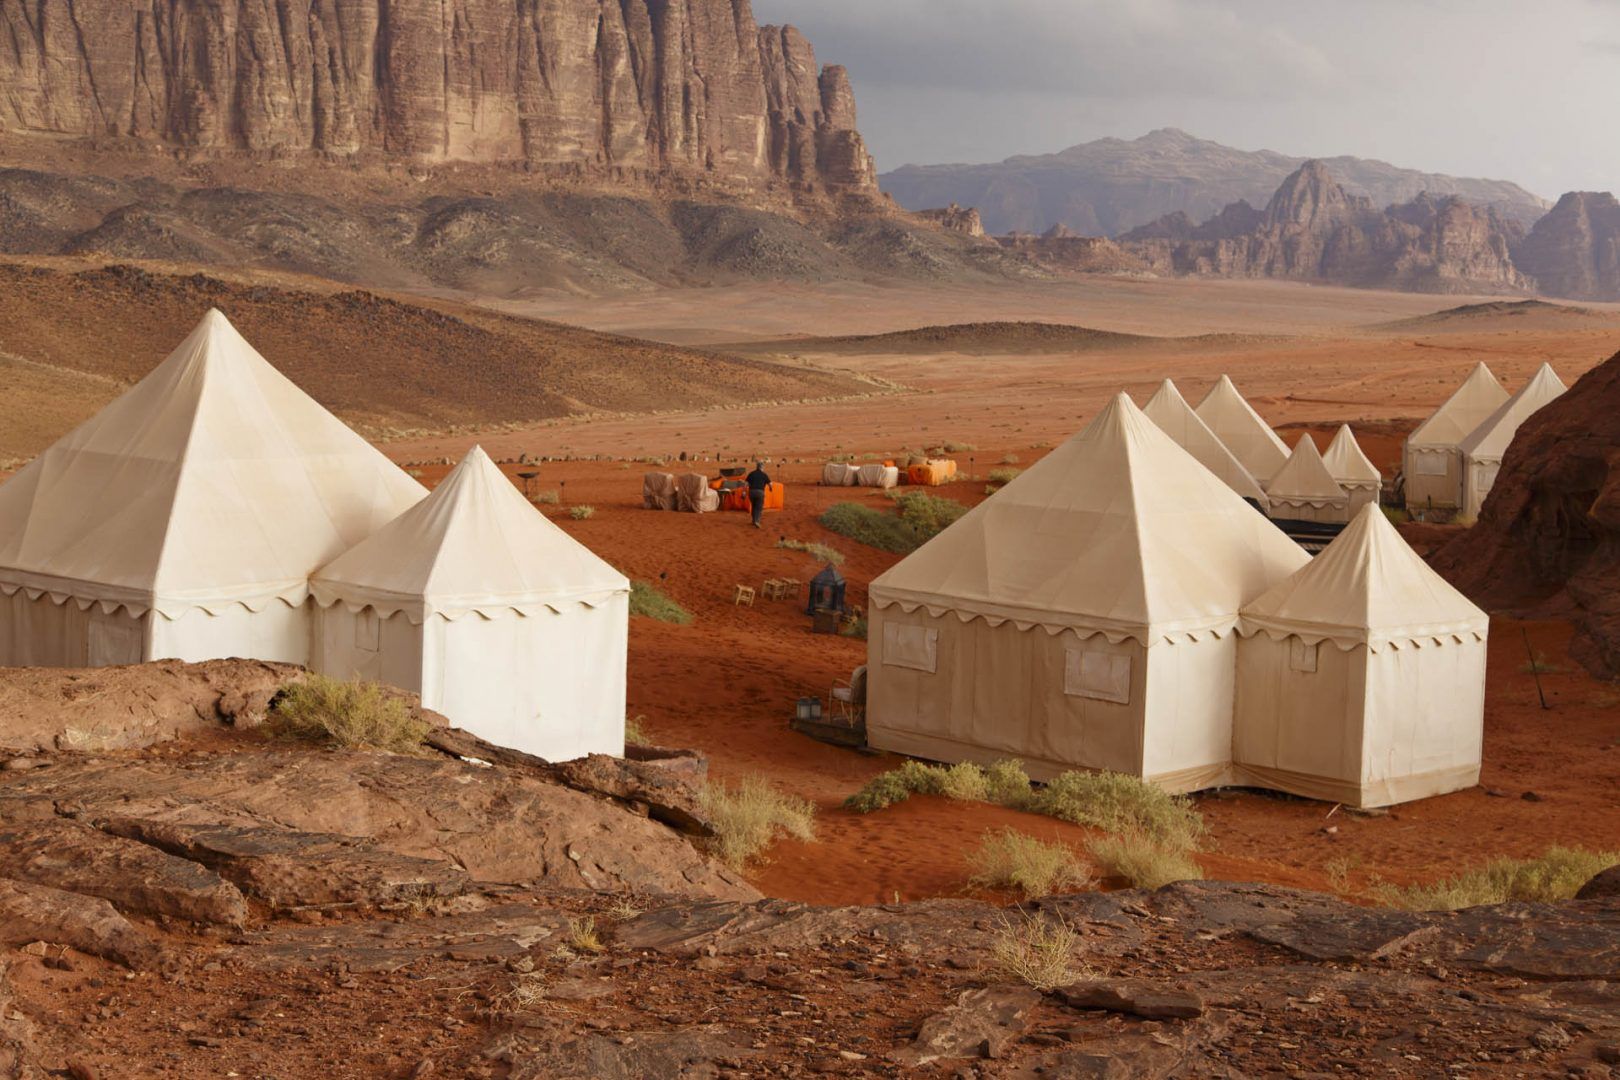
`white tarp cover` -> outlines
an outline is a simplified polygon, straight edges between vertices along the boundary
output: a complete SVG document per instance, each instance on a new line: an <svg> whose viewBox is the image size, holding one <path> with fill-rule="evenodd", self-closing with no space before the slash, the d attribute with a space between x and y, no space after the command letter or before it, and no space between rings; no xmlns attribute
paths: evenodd
<svg viewBox="0 0 1620 1080"><path fill-rule="evenodd" d="M1268 485L1272 517L1287 519L1344 522L1349 520L1349 496L1330 473L1309 433L1302 433L1290 458Z"/></svg>
<svg viewBox="0 0 1620 1080"><path fill-rule="evenodd" d="M1268 508L1267 498L1260 485L1220 438L1214 434L1182 396L1172 380L1167 379L1143 408L1144 414L1200 463L1211 471L1241 497L1253 500L1263 512Z"/></svg>
<svg viewBox="0 0 1620 1080"><path fill-rule="evenodd" d="M1520 425L1537 411L1563 394L1567 388L1548 363L1543 363L1526 385L1493 412L1458 445L1464 462L1462 511L1466 515L1477 515L1494 482L1503 458Z"/></svg>
<svg viewBox="0 0 1620 1080"><path fill-rule="evenodd" d="M1271 479L1283 466L1290 455L1287 446L1241 395L1229 377L1223 374L1195 410L1197 415L1268 492Z"/></svg>
<svg viewBox="0 0 1620 1080"><path fill-rule="evenodd" d="M898 467L879 464L868 464L860 467L857 476L858 486L886 489L897 487L899 482L899 471Z"/></svg>
<svg viewBox="0 0 1620 1080"><path fill-rule="evenodd" d="M1322 458L1329 472L1349 496L1349 511L1352 517L1365 505L1378 502L1382 487L1382 474L1364 453L1348 424L1342 424Z"/></svg>
<svg viewBox="0 0 1620 1080"><path fill-rule="evenodd" d="M623 754L629 581L537 511L480 448L474 448L433 494L320 571L310 584L319 609L312 667L337 676L379 679L420 693L424 704L485 739L551 760L567 760L593 753Z"/></svg>
<svg viewBox="0 0 1620 1080"><path fill-rule="evenodd" d="M821 483L825 486L856 486L860 469L856 466L842 462L829 462L824 465Z"/></svg>
<svg viewBox="0 0 1620 1080"><path fill-rule="evenodd" d="M1406 503L1411 508L1430 506L1450 508L1459 505L1462 488L1462 464L1458 445L1508 399L1509 395L1486 365L1481 361L1451 396L1407 438L1403 458L1403 471Z"/></svg>
<svg viewBox="0 0 1620 1080"><path fill-rule="evenodd" d="M1481 756L1488 617L1435 573L1413 552L1377 507L1369 506L1311 564L1244 607L1241 620L1234 747L1236 773L1244 781L1296 794L1360 806L1380 806L1465 788L1477 782Z"/></svg>
<svg viewBox="0 0 1620 1080"><path fill-rule="evenodd" d="M185 617L195 610L223 617L238 607L252 613L304 605L310 573L425 496L425 489L268 364L218 311L210 311L173 353L141 381L0 486L0 591L110 612L122 607L135 619L147 614L141 658L241 656L302 660L307 649L307 617L273 611L274 632L232 632L241 615L221 621Z"/></svg>

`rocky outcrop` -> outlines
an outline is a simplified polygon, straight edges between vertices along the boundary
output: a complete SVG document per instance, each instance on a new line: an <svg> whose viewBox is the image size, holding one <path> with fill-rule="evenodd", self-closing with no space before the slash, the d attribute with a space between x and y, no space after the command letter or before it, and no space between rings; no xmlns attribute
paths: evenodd
<svg viewBox="0 0 1620 1080"><path fill-rule="evenodd" d="M1570 654L1598 677L1620 678L1620 354L1584 375L1569 391L1525 421L1509 447L1496 482L1482 507L1477 524L1440 550L1433 559L1435 568L1482 606L1501 610L1549 603L1570 610L1577 631Z"/></svg>
<svg viewBox="0 0 1620 1080"><path fill-rule="evenodd" d="M818 69L811 45L792 28L759 27L745 0L51 0L0 0L0 132L160 148L193 160L236 154L396 159L416 163L516 163L543 170L685 176L747 186L771 182L876 194L874 169L855 126L854 96L843 68Z"/></svg>
<svg viewBox="0 0 1620 1080"><path fill-rule="evenodd" d="M1525 272L1535 277L1545 294L1572 299L1620 300L1620 202L1609 192L1572 192L1564 195L1550 212L1540 219L1517 247L1513 256Z"/></svg>
<svg viewBox="0 0 1620 1080"><path fill-rule="evenodd" d="M952 202L948 207L922 210L916 213L917 217L935 224L948 231L960 233L975 238L983 238L986 234L979 212L973 208L964 208Z"/></svg>

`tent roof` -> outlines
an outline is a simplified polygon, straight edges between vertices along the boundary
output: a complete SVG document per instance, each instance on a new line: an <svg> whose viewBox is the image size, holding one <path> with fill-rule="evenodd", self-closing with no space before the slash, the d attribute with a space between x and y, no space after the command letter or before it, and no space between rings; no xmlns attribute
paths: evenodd
<svg viewBox="0 0 1620 1080"><path fill-rule="evenodd" d="M341 601L355 608L370 605L386 616L404 610L415 622L433 614L454 618L474 612L492 618L513 611L528 615L573 604L593 605L630 589L625 577L549 520L527 501L481 447L474 447L432 494L319 571L311 582L317 601L325 607Z"/></svg>
<svg viewBox="0 0 1620 1080"><path fill-rule="evenodd" d="M1252 499L1264 510L1269 503L1259 484L1219 437L1214 434L1182 396L1172 380L1166 379L1144 408L1142 412L1174 441L1219 478L1241 497Z"/></svg>
<svg viewBox="0 0 1620 1080"><path fill-rule="evenodd" d="M1548 363L1543 363L1527 384L1494 411L1459 444L1464 454L1473 459L1501 460L1520 425L1541 408L1564 393L1567 388Z"/></svg>
<svg viewBox="0 0 1620 1080"><path fill-rule="evenodd" d="M1265 631L1278 638L1294 633L1310 641L1330 640L1345 650L1365 643L1376 653L1387 646L1419 645L1466 637L1483 638L1488 629L1488 616L1431 569L1404 540L1377 506L1368 505L1322 553L1301 570L1242 608L1242 632L1247 635Z"/></svg>
<svg viewBox="0 0 1620 1080"><path fill-rule="evenodd" d="M1485 363L1480 362L1452 395L1426 420L1412 432L1407 441L1408 447L1454 448L1494 411L1508 399L1509 395Z"/></svg>
<svg viewBox="0 0 1620 1080"><path fill-rule="evenodd" d="M1001 622L1058 632L1069 629L1152 643L1226 632L1234 626L1238 607L1308 561L1304 551L1178 446L1121 393L1087 427L871 584L873 604Z"/></svg>
<svg viewBox="0 0 1620 1080"><path fill-rule="evenodd" d="M1269 489L1269 481L1281 469L1288 457L1287 446L1241 395L1229 377L1223 374L1197 407L1197 415L1231 451L1257 481Z"/></svg>
<svg viewBox="0 0 1620 1080"><path fill-rule="evenodd" d="M1272 500L1321 505L1344 501L1348 496L1328 469L1311 436L1307 433L1302 433L1291 456L1268 486L1268 495Z"/></svg>
<svg viewBox="0 0 1620 1080"><path fill-rule="evenodd" d="M211 311L167 359L129 390L0 486L0 588L38 590L54 597L176 617L195 607L216 611L239 603L255 610L276 599L302 604L311 572L426 495L425 489L266 362L216 309Z"/></svg>
<svg viewBox="0 0 1620 1080"><path fill-rule="evenodd" d="M1364 453L1348 424L1342 424L1322 458L1331 476L1343 486L1382 485L1382 474Z"/></svg>

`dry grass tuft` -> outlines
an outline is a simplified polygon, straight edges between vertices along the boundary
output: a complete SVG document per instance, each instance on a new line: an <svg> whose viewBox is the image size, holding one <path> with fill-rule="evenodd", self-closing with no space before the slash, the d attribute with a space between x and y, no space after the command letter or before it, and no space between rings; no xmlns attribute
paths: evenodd
<svg viewBox="0 0 1620 1080"><path fill-rule="evenodd" d="M1202 818L1188 798L1170 794L1151 782L1121 773L1072 771L1062 774L1032 794L1025 809L1081 825L1095 827L1111 833L1140 832L1165 848L1183 850L1195 848L1205 830Z"/></svg>
<svg viewBox="0 0 1620 1080"><path fill-rule="evenodd" d="M1020 912L1016 918L1003 915L992 942L991 969L994 974L1019 981L1044 992L1072 984L1087 975L1087 969L1077 958L1082 936L1061 916L1045 917Z"/></svg>
<svg viewBox="0 0 1620 1080"><path fill-rule="evenodd" d="M968 857L973 870L972 883L984 888L1017 889L1027 898L1046 896L1055 892L1085 889L1095 885L1096 879L1086 866L1078 861L1070 847L1059 842L1045 842L1011 828L1006 828L998 832L987 833L979 849Z"/></svg>
<svg viewBox="0 0 1620 1080"><path fill-rule="evenodd" d="M532 498L533 502L540 505L558 505L560 502L560 493L555 490L537 492Z"/></svg>
<svg viewBox="0 0 1620 1080"><path fill-rule="evenodd" d="M606 948L600 938L594 916L587 915L569 919L568 946L577 953L594 954L603 952Z"/></svg>
<svg viewBox="0 0 1620 1080"><path fill-rule="evenodd" d="M595 507L590 505L577 505L570 508L569 515L572 520L581 521L591 518L596 512Z"/></svg>
<svg viewBox="0 0 1620 1080"><path fill-rule="evenodd" d="M1412 910L1458 910L1469 907L1513 901L1546 903L1571 899L1587 881L1609 867L1620 865L1620 852L1594 852L1582 849L1555 846L1539 857L1531 859L1499 858L1480 868L1431 884L1402 887L1384 886L1376 894L1387 905Z"/></svg>
<svg viewBox="0 0 1620 1080"><path fill-rule="evenodd" d="M393 753L416 753L431 728L401 697L390 693L376 683L338 680L322 675L311 675L303 682L287 685L272 705L266 727L271 734L348 749L378 750Z"/></svg>
<svg viewBox="0 0 1620 1080"><path fill-rule="evenodd" d="M1187 849L1171 846L1139 830L1131 830L1123 833L1102 836L1090 841L1089 848L1094 863L1108 876L1122 878L1135 888L1156 889L1176 881L1203 879L1202 870Z"/></svg>
<svg viewBox="0 0 1620 1080"><path fill-rule="evenodd" d="M806 841L814 840L814 806L808 801L783 793L759 777L748 777L734 788L712 783L704 789L702 802L716 833L710 842L713 852L729 865L740 868L757 857L782 835Z"/></svg>
<svg viewBox="0 0 1620 1080"><path fill-rule="evenodd" d="M693 614L654 586L645 582L637 581L632 583L629 605L629 612L632 617L640 616L675 625L687 625L693 621Z"/></svg>
<svg viewBox="0 0 1620 1080"><path fill-rule="evenodd" d="M624 730L624 740L627 746L648 746L653 745L651 738L646 729L646 716L639 714L635 717L626 719Z"/></svg>
<svg viewBox="0 0 1620 1080"><path fill-rule="evenodd" d="M822 543L797 540L784 538L778 541L776 548L803 552L818 561L835 565L843 565L846 557L834 548Z"/></svg>

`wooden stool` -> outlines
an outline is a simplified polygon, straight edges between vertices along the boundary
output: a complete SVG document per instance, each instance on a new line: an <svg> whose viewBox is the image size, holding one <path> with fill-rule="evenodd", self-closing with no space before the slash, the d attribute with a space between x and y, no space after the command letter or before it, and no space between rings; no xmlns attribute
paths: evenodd
<svg viewBox="0 0 1620 1080"><path fill-rule="evenodd" d="M788 599L793 595L794 585L788 581L781 579L770 579L764 582L762 591L765 599L773 601Z"/></svg>
<svg viewBox="0 0 1620 1080"><path fill-rule="evenodd" d="M739 584L735 586L734 599L734 606L739 606L744 605L752 607L754 603L756 592L752 587L744 586Z"/></svg>

